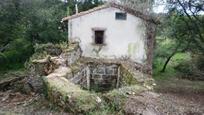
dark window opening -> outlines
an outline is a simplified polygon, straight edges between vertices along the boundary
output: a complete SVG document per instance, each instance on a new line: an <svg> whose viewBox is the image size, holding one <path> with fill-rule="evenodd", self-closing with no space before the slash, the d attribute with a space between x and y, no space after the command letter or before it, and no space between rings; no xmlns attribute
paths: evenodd
<svg viewBox="0 0 204 115"><path fill-rule="evenodd" d="M125 13L121 13L117 12L115 15L116 20L126 20L127 18L127 14Z"/></svg>
<svg viewBox="0 0 204 115"><path fill-rule="evenodd" d="M100 30L96 30L95 33L95 44L104 44L104 31Z"/></svg>

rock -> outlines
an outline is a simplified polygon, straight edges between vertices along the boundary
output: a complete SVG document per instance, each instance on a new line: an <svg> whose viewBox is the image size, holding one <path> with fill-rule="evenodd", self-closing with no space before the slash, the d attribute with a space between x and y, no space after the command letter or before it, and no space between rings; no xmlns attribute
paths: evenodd
<svg viewBox="0 0 204 115"><path fill-rule="evenodd" d="M21 92L25 94L31 94L32 90L32 87L28 84L26 82L23 86L23 88Z"/></svg>
<svg viewBox="0 0 204 115"><path fill-rule="evenodd" d="M12 85L21 80L25 78L25 76L14 76L16 77L13 76L11 77L9 77L5 79L0 81L0 90L4 90L11 89L13 86Z"/></svg>
<svg viewBox="0 0 204 115"><path fill-rule="evenodd" d="M26 87L24 88L28 90L26 91L31 90L37 93L44 93L45 88L44 85L43 81L41 76L37 75L30 75L26 80L26 86L25 84ZM30 86L30 90L29 88Z"/></svg>
<svg viewBox="0 0 204 115"><path fill-rule="evenodd" d="M66 111L71 111L75 113L86 113L90 111L95 109L101 101L99 97L97 97L97 95L81 89L80 87L72 83L68 80L66 79L66 75L70 73L70 71L68 68L64 67L60 67L51 74L47 76L43 77L44 81L46 84L47 88L47 92L49 100L62 108Z"/></svg>
<svg viewBox="0 0 204 115"><path fill-rule="evenodd" d="M97 96L96 98L98 99L96 99L97 103L101 103L102 102L101 98Z"/></svg>

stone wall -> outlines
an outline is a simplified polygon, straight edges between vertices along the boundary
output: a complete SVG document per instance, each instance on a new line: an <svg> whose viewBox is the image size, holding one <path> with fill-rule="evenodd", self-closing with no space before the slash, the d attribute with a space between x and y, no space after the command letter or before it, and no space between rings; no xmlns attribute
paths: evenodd
<svg viewBox="0 0 204 115"><path fill-rule="evenodd" d="M70 43L69 46L69 48L62 53L61 56L62 58L66 59L67 65L71 65L75 63L80 59L82 52L80 46L79 48L79 43Z"/></svg>
<svg viewBox="0 0 204 115"><path fill-rule="evenodd" d="M71 82L77 85L79 85L84 89L92 90L97 91L108 91L113 89L117 87L119 87L119 79L118 79L120 76L119 69L120 65L116 64L95 63L94 63L76 63L69 67L70 68L70 72L64 77L67 79Z"/></svg>
<svg viewBox="0 0 204 115"><path fill-rule="evenodd" d="M150 75L144 73L138 69L138 70L133 67L131 69L130 66L129 66L122 64L115 63L95 62L80 62L79 60L79 62L70 66L71 71L70 74L65 77L73 83L81 86L82 88L95 91L98 92L108 91L114 89L114 88L118 88L126 86L139 84L144 86L145 82L151 80Z"/></svg>
<svg viewBox="0 0 204 115"><path fill-rule="evenodd" d="M111 90L115 88L116 88L118 76L118 71L119 65L115 64L103 64L95 63L91 63L90 65L89 63L90 75L90 88L91 90L100 91L106 91Z"/></svg>
<svg viewBox="0 0 204 115"><path fill-rule="evenodd" d="M114 103L114 101L122 98L114 99L120 94L125 95L130 92L137 90L133 87L141 83L140 87L144 86L145 81L147 77L148 73L142 66L136 65L133 63L129 63L119 60L106 60L89 58L89 61L80 56L82 52L80 48L78 43L70 43L69 48L65 51L59 56L53 57L47 57L46 59L33 61L35 71L33 72L40 76L39 78L43 78L44 83L46 87L44 88L49 100L65 110L65 111L69 111L83 114L96 109L100 107L103 102L100 97L97 96L97 93L86 91L91 90L98 92L109 91L112 93L106 97L110 98L112 94L113 98L109 100ZM112 91L111 90L115 88L121 88ZM146 85L151 84L151 82L147 82ZM128 87L122 87L126 85ZM84 91L83 89L88 89ZM37 78L35 75L35 79ZM128 85L134 85L132 86Z"/></svg>
<svg viewBox="0 0 204 115"><path fill-rule="evenodd" d="M93 90L98 92L99 91L108 91L117 88L130 85L141 84L143 85L147 79L149 75L148 76L148 72L144 71L146 70L143 66L125 61L119 60L111 60L103 59L105 60L99 59L95 59L89 58L89 60L87 60L81 57L82 52L80 48L78 43L70 43L68 49L65 50L60 56L56 57L52 57L45 59L41 60L33 61L34 65L36 65L37 73L42 76L47 75L51 73L56 69L60 67L65 67L70 70L69 71L64 78L77 85L84 89Z"/></svg>
<svg viewBox="0 0 204 115"><path fill-rule="evenodd" d="M121 66L120 73L122 77L121 77L120 81L120 85L121 87L131 85L139 85L144 86L149 89L153 89L154 84L155 86L154 82L153 78L152 78L150 73L148 72L150 71L145 71L148 69L139 66L136 64L128 62L124 63L122 63Z"/></svg>
<svg viewBox="0 0 204 115"><path fill-rule="evenodd" d="M120 87L132 85L138 84L138 81L134 78L137 76L133 77L135 76L130 72L131 71L127 69L122 66L121 65L120 72L120 73L122 77L120 79L120 84L119 82L120 86Z"/></svg>
<svg viewBox="0 0 204 115"><path fill-rule="evenodd" d="M89 89L87 83L87 75L88 77L87 71L88 67L84 65L80 65L80 66L77 67L79 68L71 68L72 72L72 78L69 79L72 83L80 85L81 87L85 89Z"/></svg>
<svg viewBox="0 0 204 115"><path fill-rule="evenodd" d="M68 80L66 78L67 75L70 74L70 69L65 67L61 67L57 69L52 73L47 76L44 76L43 79L46 85L47 92L47 96L49 100L58 106L62 108L63 108L63 110L75 113L75 112L78 113L84 114L88 112L89 111L96 109L97 106L100 105L100 102L96 100L99 98L99 97L93 93L89 93L88 91L83 90L78 86L74 84Z"/></svg>

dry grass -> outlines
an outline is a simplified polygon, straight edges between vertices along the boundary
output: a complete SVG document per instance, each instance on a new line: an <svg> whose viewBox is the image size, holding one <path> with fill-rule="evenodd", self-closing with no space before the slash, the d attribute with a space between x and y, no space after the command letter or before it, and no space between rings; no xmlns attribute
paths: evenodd
<svg viewBox="0 0 204 115"><path fill-rule="evenodd" d="M174 76L176 77L172 76L174 77L163 76L162 78L160 77L155 78L156 83L157 85L155 87L155 91L160 92L166 93L169 92L184 94L189 93L189 94L192 93L199 93L204 94L204 81L192 81L185 79L180 79L180 77Z"/></svg>

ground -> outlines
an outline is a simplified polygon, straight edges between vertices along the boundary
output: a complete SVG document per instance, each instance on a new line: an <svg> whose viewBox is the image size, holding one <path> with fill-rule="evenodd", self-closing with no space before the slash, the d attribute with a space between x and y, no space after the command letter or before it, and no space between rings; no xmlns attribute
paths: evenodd
<svg viewBox="0 0 204 115"><path fill-rule="evenodd" d="M146 110L142 113L145 115L162 115L166 114L173 115L203 115L204 113L204 98L203 100L204 95L199 95L195 94L189 95L185 95L177 93L158 93L146 92L138 96L134 96L130 98L127 102L128 106L127 107L128 110L127 111L131 113L137 113L144 109Z"/></svg>
<svg viewBox="0 0 204 115"><path fill-rule="evenodd" d="M144 111L141 113L148 115L150 114L155 115L170 114L178 115L176 114L187 115L203 115L204 113L204 92L203 88L204 83L199 81L199 85L195 85L198 81L192 81L180 80L179 83L183 83L183 87L182 91L178 90L172 91L176 88L171 86L167 87L163 87L163 84L168 81L169 82L171 81L168 80L157 81L157 86L155 91L148 91L138 94L133 94L129 96L125 103L125 105L124 109L126 114L138 114L142 112L140 111ZM0 114L4 115L5 114L28 114L32 113L33 114L48 115L52 114L56 115L63 114L69 114L71 113L66 113L61 111L61 110L50 103L45 99L43 95L36 94L32 93L28 95L29 94L23 94L19 92L14 92L11 90L9 90L4 92L0 92ZM202 87L195 92L192 92L194 87ZM176 84L179 82L176 80L172 80L171 82L173 82ZM106 112L102 114L111 114ZM188 86L188 89L185 89L186 86Z"/></svg>
<svg viewBox="0 0 204 115"><path fill-rule="evenodd" d="M178 115L176 114L195 115L203 115L204 111L204 95L202 94L197 94L185 95L174 93L157 93L148 92L144 93L139 96L131 96L126 103L127 104L125 110L126 108L129 113L136 113L141 111L138 109L143 109L144 105L142 104L141 106L140 100L145 100L146 105L148 102L148 108L146 111L154 114L157 115L164 113ZM70 113L61 112L48 102L43 96L37 95L24 95L20 93L0 92L0 101L1 99L0 108L0 114L28 114L30 113L35 114L39 114L43 115L48 114L68 114Z"/></svg>
<svg viewBox="0 0 204 115"><path fill-rule="evenodd" d="M174 115L204 115L204 81L191 81L183 78L177 71L173 69L173 66L178 64L174 62L178 62L180 57L187 57L178 55L177 58L172 60L165 73L159 73L160 68L154 71L154 78L157 85L155 87L153 91L145 91L140 93L128 92L128 98L124 102L124 106L122 106L122 111L115 108L102 107L102 110L97 110L86 114L95 115L106 115L119 114L124 113L130 115L167 115L165 114ZM46 99L43 95L35 94L36 93L19 92L17 87L13 89L9 89L0 92L0 115L15 114L29 114L48 115L53 114L51 115L72 114L70 113L64 112L59 108L55 106ZM24 73L14 72L14 74L7 74L3 73L0 78L0 82L6 78L10 77L13 78L17 77L12 75L16 74L20 76L24 76ZM113 102L109 102L112 104ZM117 102L117 97L116 100Z"/></svg>
<svg viewBox="0 0 204 115"><path fill-rule="evenodd" d="M8 92L0 92L0 115L5 115L9 114L13 115L20 114L20 115L24 114L26 115L31 114L48 115L52 114L53 115L65 114L66 113L59 111L61 110L56 110L59 108L55 107L44 98L44 96L36 94L27 95L17 92L13 93L10 91L6 91ZM67 112L66 114L68 114Z"/></svg>

